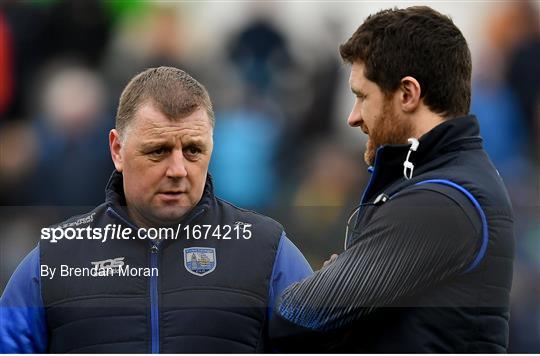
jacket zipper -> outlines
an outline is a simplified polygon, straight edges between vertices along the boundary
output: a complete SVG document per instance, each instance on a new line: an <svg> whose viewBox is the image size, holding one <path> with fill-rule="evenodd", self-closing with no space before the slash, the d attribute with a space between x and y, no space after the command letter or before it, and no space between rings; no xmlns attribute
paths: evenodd
<svg viewBox="0 0 540 356"><path fill-rule="evenodd" d="M368 171L370 171L371 175L366 188L363 193L360 201L360 205L364 204L365 200L373 182L376 178L377 168L379 165L378 163L380 155L380 152L384 146L383 147L379 147L376 151L374 162L373 166L368 168ZM359 208L354 226L356 230L356 228L363 215L365 209ZM346 236L344 249L346 250L349 244L349 236Z"/></svg>
<svg viewBox="0 0 540 356"><path fill-rule="evenodd" d="M159 305L158 282L158 276L151 273L150 280L150 296L151 318L151 353L160 353L159 344ZM159 242L150 241L150 265L151 269L158 268ZM111 207L107 209L118 218L136 230L137 227L125 219ZM202 209L195 213L184 222L182 223L186 224L194 220L204 213L207 209Z"/></svg>
<svg viewBox="0 0 540 356"><path fill-rule="evenodd" d="M150 277L150 295L151 317L151 329L152 333L151 342L151 353L155 354L159 352L159 311L158 288L158 276L152 273ZM151 242L150 255L150 262L151 268L158 268L158 258L159 248L157 243Z"/></svg>

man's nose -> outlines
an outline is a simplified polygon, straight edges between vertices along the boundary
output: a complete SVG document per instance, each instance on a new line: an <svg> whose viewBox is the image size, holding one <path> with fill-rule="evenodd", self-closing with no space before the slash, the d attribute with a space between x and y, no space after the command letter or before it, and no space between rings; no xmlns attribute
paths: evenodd
<svg viewBox="0 0 540 356"><path fill-rule="evenodd" d="M347 120L349 126L353 127L357 127L361 126L362 121L362 117L360 113L360 109L358 104L356 102Z"/></svg>
<svg viewBox="0 0 540 356"><path fill-rule="evenodd" d="M182 150L174 150L168 160L168 165L166 175L170 178L179 178L186 177L188 172L187 171L185 163L185 158L183 154Z"/></svg>

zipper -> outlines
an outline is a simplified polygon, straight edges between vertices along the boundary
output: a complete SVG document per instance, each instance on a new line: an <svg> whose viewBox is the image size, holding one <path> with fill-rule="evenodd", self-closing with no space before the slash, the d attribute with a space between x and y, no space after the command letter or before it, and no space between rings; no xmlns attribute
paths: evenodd
<svg viewBox="0 0 540 356"><path fill-rule="evenodd" d="M365 199L372 185L372 184L376 177L377 173L377 167L379 166L378 162L379 162L380 153L384 147L384 145L376 150L376 154L375 157L371 176L367 186L363 193L360 204L364 204L365 203Z"/></svg>
<svg viewBox="0 0 540 356"><path fill-rule="evenodd" d="M156 354L160 353L159 343L160 339L159 334L159 305L158 282L158 276L151 273L150 280L150 294L151 316L151 332L152 336L151 341L151 353ZM150 268L158 268L158 260L161 243L168 240L154 242L150 240ZM182 223L186 224L194 220L206 211L202 208L200 211L196 212Z"/></svg>
<svg viewBox="0 0 540 356"><path fill-rule="evenodd" d="M360 206L365 203L366 196L375 180L377 173L377 169L380 155L380 151L384 148L384 146L377 148L376 152L373 167L368 167L368 171L372 174L368 182L367 186L362 195L360 202ZM358 211L357 216L355 223L355 230L357 226L363 215L364 210L361 206ZM349 243L349 236L346 236L344 249L346 250Z"/></svg>
<svg viewBox="0 0 540 356"><path fill-rule="evenodd" d="M159 305L158 282L158 276L151 273L150 280L150 298L151 320L151 353L156 354L160 352L159 343ZM149 241L150 245L150 269L158 268L159 246L161 242L157 242ZM107 212L113 215L129 226L136 230L138 229L136 226L124 218L110 206L107 210ZM194 220L204 213L207 209L202 209L194 213L190 216L182 223L186 224Z"/></svg>
<svg viewBox="0 0 540 356"><path fill-rule="evenodd" d="M150 295L151 317L151 353L155 354L159 352L159 312L158 289L158 276L151 273L150 280ZM150 255L150 268L158 268L158 258L159 248L158 244L151 242Z"/></svg>

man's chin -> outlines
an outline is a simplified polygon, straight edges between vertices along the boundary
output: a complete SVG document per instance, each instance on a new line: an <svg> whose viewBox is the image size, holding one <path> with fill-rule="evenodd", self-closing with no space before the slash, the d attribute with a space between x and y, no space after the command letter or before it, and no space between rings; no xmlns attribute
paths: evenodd
<svg viewBox="0 0 540 356"><path fill-rule="evenodd" d="M179 206L175 207L168 207L160 209L161 210L154 214L154 219L159 225L163 226L174 225L179 223L190 211L192 207Z"/></svg>
<svg viewBox="0 0 540 356"><path fill-rule="evenodd" d="M369 141L366 144L366 149L364 155L364 159L366 163L368 166L372 166L374 163L375 158L376 148L373 144L371 140L367 140Z"/></svg>

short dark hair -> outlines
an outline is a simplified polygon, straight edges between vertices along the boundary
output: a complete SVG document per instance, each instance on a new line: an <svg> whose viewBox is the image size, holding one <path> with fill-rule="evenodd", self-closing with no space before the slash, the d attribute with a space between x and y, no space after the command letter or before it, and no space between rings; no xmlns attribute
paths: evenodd
<svg viewBox="0 0 540 356"><path fill-rule="evenodd" d="M214 115L211 101L208 93L204 86L184 71L177 68L169 67L157 67L148 69L136 75L127 85L122 92L119 103L116 118L116 128L119 132L123 132L133 118L138 109L144 104L150 102L155 105L164 114L171 119L181 118L189 115L200 108L205 109L213 127L214 125Z"/></svg>
<svg viewBox="0 0 540 356"><path fill-rule="evenodd" d="M348 41L340 46L340 55L344 61L351 64L357 61L364 62L366 78L376 83L387 96L398 89L401 79L406 76L413 76L421 85L421 95L425 103L432 111L447 117L465 115L469 113L471 97L471 55L465 38L450 18L426 6L416 6L403 9L388 9L369 16Z"/></svg>

